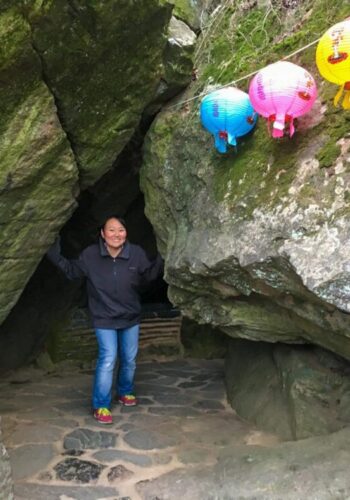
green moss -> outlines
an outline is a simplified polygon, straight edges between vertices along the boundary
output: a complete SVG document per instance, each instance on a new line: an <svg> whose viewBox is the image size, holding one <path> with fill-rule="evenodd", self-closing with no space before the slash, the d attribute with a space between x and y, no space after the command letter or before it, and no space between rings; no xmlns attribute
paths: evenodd
<svg viewBox="0 0 350 500"><path fill-rule="evenodd" d="M340 139L345 136L349 129L350 115L340 107L335 108L333 102L335 91L335 86L327 85L324 94L324 102L328 106L325 115L326 122L325 123L324 130L327 135L327 139L324 143L322 148L319 152L316 157L318 159L321 168L327 168L333 165L341 153L341 149L337 142Z"/></svg>
<svg viewBox="0 0 350 500"><path fill-rule="evenodd" d="M214 175L214 189L217 202L225 201L237 215L241 211L247 216L258 206L266 207L280 201L283 196L287 194L290 185L296 174L296 165L301 151L307 144L309 138L297 133L291 140L288 136L280 140L272 140L268 134L264 120L260 118L260 122L254 133L240 143L236 155L232 149L224 158L218 157ZM312 135L316 135L315 131Z"/></svg>
<svg viewBox="0 0 350 500"><path fill-rule="evenodd" d="M163 50L166 44L166 35L172 8L170 4L156 0L135 2L115 2L111 0L103 2L94 0L74 8L75 2L70 2L63 8L59 2L36 2L33 6L27 1L25 11L32 30L33 44L41 59L46 82L54 94L59 107L60 117L71 140L79 163L83 185L91 184L110 168L121 150L131 137L140 120L143 109L152 99L161 76Z"/></svg>
<svg viewBox="0 0 350 500"><path fill-rule="evenodd" d="M253 53L263 54L277 32L278 23L275 14L273 13L265 19L266 14L266 10L253 10L245 16L239 19L237 25L233 21L234 12L229 9L220 27L220 34L212 43L209 55L210 62L206 67L202 76L205 81L209 77L218 83L227 83L243 72L252 70L252 64L254 60L259 60L254 57Z"/></svg>
<svg viewBox="0 0 350 500"><path fill-rule="evenodd" d="M29 27L20 14L14 7L0 14L0 44L2 48L0 56L0 69L1 73L0 84L0 137L2 137L8 125L8 121L15 118L21 105L25 107L25 102L32 93L36 91L41 84L40 78L41 73L39 60L35 55L30 44L30 31Z"/></svg>
<svg viewBox="0 0 350 500"><path fill-rule="evenodd" d="M340 153L340 146L333 142L329 143L328 141L326 144L321 150L317 156L318 161L319 159L320 167L323 168L327 168L331 166L339 155Z"/></svg>
<svg viewBox="0 0 350 500"><path fill-rule="evenodd" d="M173 0L174 5L173 14L180 19L184 20L185 22L188 21L193 18L194 11L194 7L191 5L190 0Z"/></svg>
<svg viewBox="0 0 350 500"><path fill-rule="evenodd" d="M2 71L10 64L14 62L18 56L18 51L22 49L22 46L28 36L28 27L23 18L18 13L16 7L4 12L0 15L0 37L2 48L0 55L0 62Z"/></svg>
<svg viewBox="0 0 350 500"><path fill-rule="evenodd" d="M302 186L299 192L299 206L306 207L313 203L318 194L317 187L308 183Z"/></svg>

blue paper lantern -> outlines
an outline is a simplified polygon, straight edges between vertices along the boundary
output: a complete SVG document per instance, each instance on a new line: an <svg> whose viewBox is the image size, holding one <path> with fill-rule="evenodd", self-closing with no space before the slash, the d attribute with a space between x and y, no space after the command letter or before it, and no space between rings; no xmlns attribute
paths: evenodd
<svg viewBox="0 0 350 500"><path fill-rule="evenodd" d="M204 97L201 103L200 110L201 121L203 126L214 135L216 149L221 153L226 153L228 144L233 146L237 145L236 138L245 135L253 129L257 120L257 116L250 102L248 94L234 87L227 87L212 92Z"/></svg>

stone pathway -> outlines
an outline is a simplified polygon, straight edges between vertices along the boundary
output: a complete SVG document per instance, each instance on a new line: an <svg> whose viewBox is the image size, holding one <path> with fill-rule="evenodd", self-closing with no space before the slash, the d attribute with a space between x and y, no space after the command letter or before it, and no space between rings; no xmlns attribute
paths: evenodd
<svg viewBox="0 0 350 500"><path fill-rule="evenodd" d="M159 500L177 498L194 499L193 493L178 492L179 480L171 475L184 471L189 472L209 470L217 464L220 457L238 452L248 455L251 446L274 446L277 439L254 429L239 419L226 401L223 377L223 361L179 360L168 362L145 362L138 365L136 389L140 404L132 408L121 407L117 402L113 408L113 426L103 426L94 421L90 414L89 402L93 375L92 371L64 369L48 375L34 368L12 374L0 382L0 410L5 444L10 455L15 486L15 498L19 500L93 500L98 499L129 500L148 499ZM164 492L159 496L154 481L161 480L164 489L163 478L167 478Z"/></svg>
<svg viewBox="0 0 350 500"><path fill-rule="evenodd" d="M264 433L241 421L227 404L225 396L222 361L179 360L171 362L139 363L136 386L141 405L133 408L122 407L116 403L113 408L114 425L101 427L90 415L89 401L93 375L91 371L58 368L55 373L46 374L35 368L19 371L0 381L0 410L5 444L10 454L15 484L15 500L302 500L350 500L350 427L329 435L293 442L278 443L275 437ZM9 500L0 494L0 500Z"/></svg>

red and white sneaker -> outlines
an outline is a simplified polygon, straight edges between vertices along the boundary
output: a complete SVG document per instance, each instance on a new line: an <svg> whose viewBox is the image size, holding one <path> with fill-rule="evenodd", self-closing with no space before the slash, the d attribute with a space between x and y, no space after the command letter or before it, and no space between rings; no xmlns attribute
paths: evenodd
<svg viewBox="0 0 350 500"><path fill-rule="evenodd" d="M119 402L120 403L125 406L136 406L137 404L137 400L135 396L131 394L127 394L129 395L125 395L119 396L118 400Z"/></svg>
<svg viewBox="0 0 350 500"><path fill-rule="evenodd" d="M107 408L98 408L93 411L93 415L96 420L102 424L106 424L108 425L113 423L111 411Z"/></svg>

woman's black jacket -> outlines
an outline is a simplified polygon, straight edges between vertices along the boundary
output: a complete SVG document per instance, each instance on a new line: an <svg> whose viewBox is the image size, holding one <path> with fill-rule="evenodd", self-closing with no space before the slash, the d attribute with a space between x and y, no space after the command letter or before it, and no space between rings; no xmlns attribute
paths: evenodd
<svg viewBox="0 0 350 500"><path fill-rule="evenodd" d="M163 273L163 261L159 255L154 261L150 261L143 249L139 246L126 242L120 254L114 259L110 254L101 238L98 244L94 244L84 249L77 260L69 260L62 256L59 240L49 249L47 256L56 266L60 268L69 279L73 279L85 277L87 281L87 290L89 307L94 327L110 329L127 328L139 323L141 311L140 296L140 290L152 281L157 279Z"/></svg>

